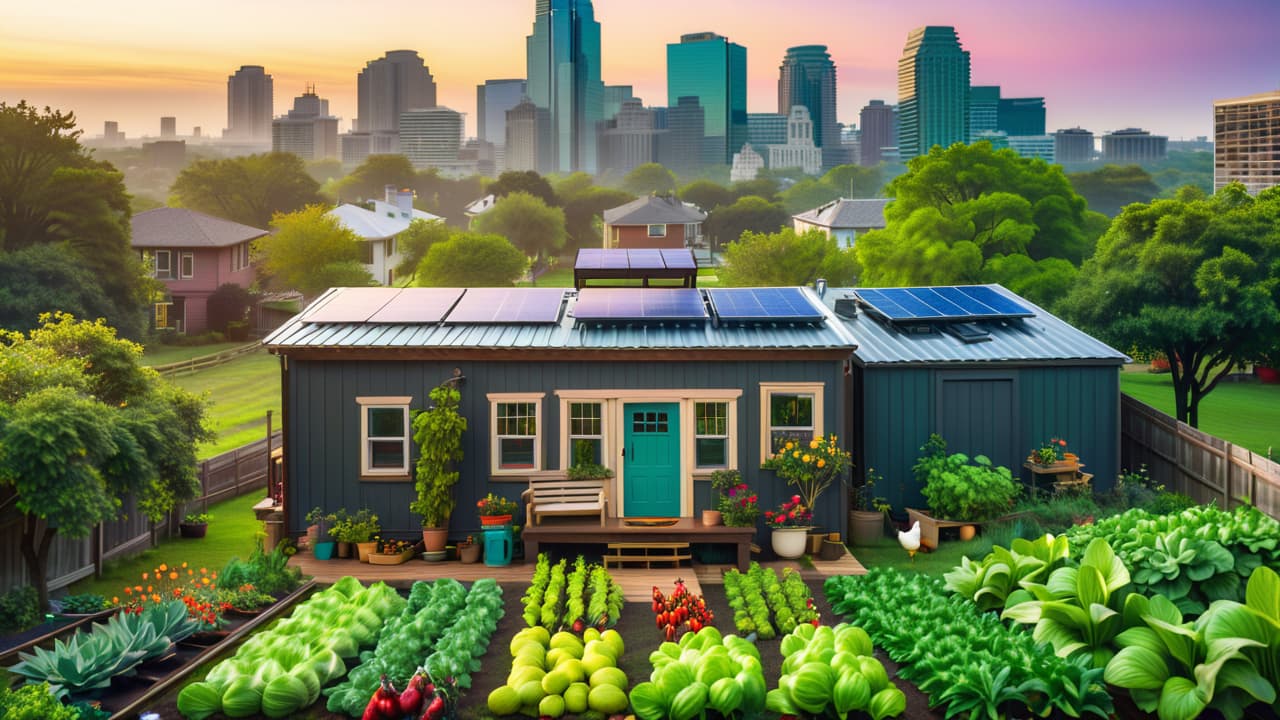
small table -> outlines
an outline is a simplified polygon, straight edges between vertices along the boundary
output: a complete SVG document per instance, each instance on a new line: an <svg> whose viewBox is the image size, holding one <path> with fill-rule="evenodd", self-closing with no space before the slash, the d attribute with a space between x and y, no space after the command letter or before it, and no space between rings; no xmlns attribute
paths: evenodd
<svg viewBox="0 0 1280 720"><path fill-rule="evenodd" d="M1083 484L1087 484L1092 475L1079 472L1085 465L1081 463L1071 463L1060 461L1049 465L1043 465L1025 461L1023 467L1032 472L1031 485L1033 498L1038 492L1038 476L1047 476L1056 489Z"/></svg>

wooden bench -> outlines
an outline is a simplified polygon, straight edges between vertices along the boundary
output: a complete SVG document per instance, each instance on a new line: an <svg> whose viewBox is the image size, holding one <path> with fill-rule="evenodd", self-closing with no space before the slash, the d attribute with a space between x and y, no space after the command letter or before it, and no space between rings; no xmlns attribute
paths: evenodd
<svg viewBox="0 0 1280 720"><path fill-rule="evenodd" d="M628 563L644 563L645 568L651 568L653 562L671 563L678 567L683 560L691 560L688 542L614 542L606 545L610 553L603 556L604 565L607 570L612 564L619 566Z"/></svg>
<svg viewBox="0 0 1280 720"><path fill-rule="evenodd" d="M607 479L587 480L576 480L531 478L527 489L522 494L522 499L526 504L526 526L539 525L543 515L598 515L602 527L605 522L608 494Z"/></svg>

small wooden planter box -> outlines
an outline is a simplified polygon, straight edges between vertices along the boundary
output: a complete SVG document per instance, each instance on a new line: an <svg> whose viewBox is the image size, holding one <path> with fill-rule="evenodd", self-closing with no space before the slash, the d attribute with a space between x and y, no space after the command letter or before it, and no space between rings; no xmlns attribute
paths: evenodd
<svg viewBox="0 0 1280 720"><path fill-rule="evenodd" d="M651 568L653 563L671 563L678 567L681 561L691 559L688 542L617 542L608 544L609 553L603 556L605 568L609 568L611 563L621 566L627 563L644 563L644 567Z"/></svg>
<svg viewBox="0 0 1280 720"><path fill-rule="evenodd" d="M367 557L370 564L383 565L395 565L404 563L414 557L415 552L415 548L410 548L395 555L390 555L376 552L370 553Z"/></svg>

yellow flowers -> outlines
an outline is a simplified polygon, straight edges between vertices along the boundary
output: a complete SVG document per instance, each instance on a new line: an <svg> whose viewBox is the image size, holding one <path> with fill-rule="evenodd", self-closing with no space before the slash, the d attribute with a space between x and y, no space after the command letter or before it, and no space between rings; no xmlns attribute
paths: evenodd
<svg viewBox="0 0 1280 720"><path fill-rule="evenodd" d="M816 463L817 468L824 468L826 464L826 463L825 459L819 458Z"/></svg>
<svg viewBox="0 0 1280 720"><path fill-rule="evenodd" d="M801 458L803 462L808 463L812 462L813 459L811 455L807 454L804 454Z"/></svg>
<svg viewBox="0 0 1280 720"><path fill-rule="evenodd" d="M814 438L809 445L810 449L818 449L821 443L822 442L820 438Z"/></svg>

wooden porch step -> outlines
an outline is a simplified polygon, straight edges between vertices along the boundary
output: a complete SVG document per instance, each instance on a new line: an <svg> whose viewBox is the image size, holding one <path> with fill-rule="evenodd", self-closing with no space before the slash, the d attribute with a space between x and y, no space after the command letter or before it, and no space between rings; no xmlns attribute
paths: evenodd
<svg viewBox="0 0 1280 720"><path fill-rule="evenodd" d="M688 542L614 542L606 544L610 553L603 556L604 567L609 568L612 562L620 567L627 563L643 563L645 568L651 568L654 562L671 563L679 567L680 561L691 560Z"/></svg>

